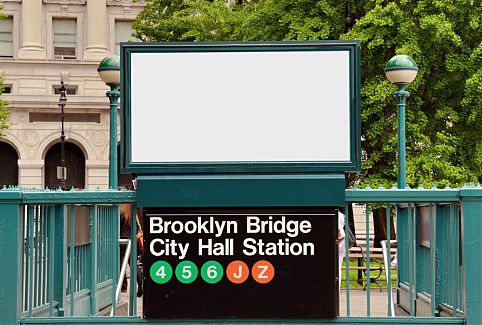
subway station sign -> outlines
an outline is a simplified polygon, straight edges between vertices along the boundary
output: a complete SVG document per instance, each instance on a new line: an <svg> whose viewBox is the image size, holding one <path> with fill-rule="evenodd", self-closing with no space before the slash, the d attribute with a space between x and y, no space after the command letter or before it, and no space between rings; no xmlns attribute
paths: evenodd
<svg viewBox="0 0 482 325"><path fill-rule="evenodd" d="M336 224L335 210L331 208L253 209L169 209L147 208L145 212L144 225L145 246L144 259L144 289L143 314L145 318L168 319L215 319L220 318L267 319L311 319L334 318L338 315L337 248L335 244Z"/></svg>
<svg viewBox="0 0 482 325"><path fill-rule="evenodd" d="M150 319L213 320L329 319L338 316L337 247L335 243L337 232L336 207L345 205L345 173L361 169L360 104L360 41L343 41L178 43L121 43L121 172L137 174L136 205L144 208L144 283L143 316Z"/></svg>

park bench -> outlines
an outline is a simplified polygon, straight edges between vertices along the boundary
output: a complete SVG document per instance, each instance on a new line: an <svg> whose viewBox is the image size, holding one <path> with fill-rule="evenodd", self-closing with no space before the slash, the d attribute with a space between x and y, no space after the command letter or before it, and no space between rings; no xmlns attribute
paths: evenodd
<svg viewBox="0 0 482 325"><path fill-rule="evenodd" d="M396 254L397 250L396 246L396 242L392 242L392 246L390 249L390 256L387 262L385 259L382 248L369 247L370 276L369 279L370 283L378 286L381 290L382 288L378 280L383 272L385 271L387 281L388 281L390 272L386 268L395 269L397 268L391 266L391 260ZM360 245L357 245L349 249L349 260L358 259L358 266L350 266L350 270L358 270L358 283L363 285L362 271L367 277L367 256L366 252L367 248ZM367 283L365 283L364 290L366 289Z"/></svg>

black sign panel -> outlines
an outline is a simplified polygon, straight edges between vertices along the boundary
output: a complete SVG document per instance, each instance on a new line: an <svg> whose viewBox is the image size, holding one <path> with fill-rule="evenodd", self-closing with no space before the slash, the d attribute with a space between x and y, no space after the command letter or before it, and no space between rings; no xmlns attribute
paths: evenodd
<svg viewBox="0 0 482 325"><path fill-rule="evenodd" d="M310 208L202 209L180 209L146 208L144 216L144 281L143 314L145 318L168 319L316 319L333 318L338 315L338 284L337 279L338 249L335 242L337 233L337 220L334 208Z"/></svg>

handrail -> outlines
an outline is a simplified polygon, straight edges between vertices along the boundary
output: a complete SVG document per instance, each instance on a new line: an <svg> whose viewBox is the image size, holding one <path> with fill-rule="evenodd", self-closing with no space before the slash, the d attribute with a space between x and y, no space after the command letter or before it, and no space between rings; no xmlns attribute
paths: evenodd
<svg viewBox="0 0 482 325"><path fill-rule="evenodd" d="M373 189L369 188L361 189L356 188L345 190L345 197L347 202L368 202L372 203L379 202L401 203L418 202L456 202L460 201L460 189L455 188L435 189L437 188L427 189L422 188L412 189L401 189L391 188L393 189L381 188ZM472 187L463 187L468 189L472 189Z"/></svg>
<svg viewBox="0 0 482 325"><path fill-rule="evenodd" d="M381 244L384 262L386 280L387 284L387 288L389 288L388 283L388 281L391 281L391 260L387 247L387 241L385 240L381 240L380 242ZM391 317L395 317L395 311L393 295L390 295L390 301ZM397 241L395 240L390 242L391 245L397 245Z"/></svg>
<svg viewBox="0 0 482 325"><path fill-rule="evenodd" d="M116 288L116 292L115 301L117 302L119 299L119 297L121 290L122 283L124 279L128 262L130 256L131 248L131 240L129 239L120 238L119 240L119 244L127 244L126 251L124 256L120 274ZM113 303L110 315L112 318L114 315L114 305Z"/></svg>

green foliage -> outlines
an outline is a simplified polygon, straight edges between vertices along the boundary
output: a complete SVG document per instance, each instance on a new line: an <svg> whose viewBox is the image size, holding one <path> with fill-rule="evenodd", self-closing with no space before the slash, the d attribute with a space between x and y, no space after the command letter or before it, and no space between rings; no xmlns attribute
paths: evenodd
<svg viewBox="0 0 482 325"><path fill-rule="evenodd" d="M4 130L8 128L7 120L10 114L10 111L6 109L6 105L7 106L9 102L5 100L0 99L0 138L2 135L2 130ZM4 80L0 79L0 94L3 93L4 89L2 86Z"/></svg>
<svg viewBox="0 0 482 325"><path fill-rule="evenodd" d="M174 41L225 41L234 39L236 23L240 20L239 13L227 6L223 0L217 0L212 2L191 0L177 0L173 1L159 0L147 0L148 8L140 13L132 26L136 31L134 35L143 41L159 41L163 42Z"/></svg>
<svg viewBox="0 0 482 325"><path fill-rule="evenodd" d="M344 2L332 0L251 0L242 5L228 6L223 0L144 0L147 5L134 24L135 36L145 41L221 41L359 39L362 43L362 128L364 159L362 173L358 176L362 186L392 186L397 180L397 108L393 93L396 89L387 81L383 70L387 61L394 55L403 53L412 56L420 68L417 78L407 89L412 94L407 103L406 117L407 127L407 183L411 186L458 186L468 182L482 182L482 80L482 2L470 0L377 0L353 1L351 9L357 20L351 31L344 32Z"/></svg>
<svg viewBox="0 0 482 325"><path fill-rule="evenodd" d="M443 186L448 185L455 186L482 180L481 159L482 128L480 90L482 86L480 75L482 26L481 22L482 12L480 2L468 1L441 1L426 0L417 2L407 1L394 1L377 3L374 7L358 20L356 24L343 38L356 38L362 40L363 53L362 116L362 131L365 139L364 146L367 156L364 167L362 183L373 186L396 181L396 102L388 98L395 87L389 85L383 74L383 66L392 55L404 53L414 57L420 69L417 78L409 88L411 95L407 103L407 183L412 186Z"/></svg>

